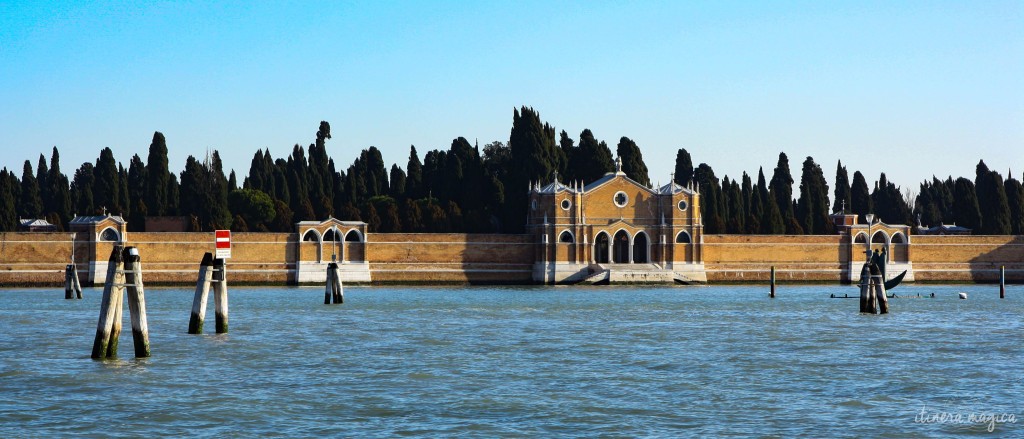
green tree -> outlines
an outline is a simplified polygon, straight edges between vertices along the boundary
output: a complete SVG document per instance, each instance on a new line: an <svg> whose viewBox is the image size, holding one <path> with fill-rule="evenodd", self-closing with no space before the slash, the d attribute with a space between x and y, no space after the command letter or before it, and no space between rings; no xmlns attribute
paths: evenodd
<svg viewBox="0 0 1024 439"><path fill-rule="evenodd" d="M832 212L840 212L844 213L852 208L852 198L851 187L848 174L846 167L842 165L841 161L838 161L835 181L834 198L832 208Z"/></svg>
<svg viewBox="0 0 1024 439"><path fill-rule="evenodd" d="M744 224L744 233L749 234L756 234L760 232L761 226L761 219L763 216L763 204L760 198L760 195L757 189L753 184L750 176L745 172L743 172L742 179L742 196L744 200L744 210L746 217Z"/></svg>
<svg viewBox="0 0 1024 439"><path fill-rule="evenodd" d="M982 220L974 184L971 180L961 177L956 179L954 189L954 216L955 224L964 227L972 229L975 234L980 234L980 226Z"/></svg>
<svg viewBox="0 0 1024 439"><path fill-rule="evenodd" d="M173 211L169 207L170 203L168 199L171 192L170 184L171 174L168 167L168 151L164 134L155 131L149 150L146 167L147 171L147 179L145 203L150 215L159 216L171 215Z"/></svg>
<svg viewBox="0 0 1024 439"><path fill-rule="evenodd" d="M788 162L788 158L785 153L780 152L778 162L769 185L770 192L774 198L777 206L787 227L786 233L791 234L798 234L796 230L793 230L793 226L799 224L794 221L790 221L794 218L792 187L794 181L791 174Z"/></svg>
<svg viewBox="0 0 1024 439"><path fill-rule="evenodd" d="M1010 211L1002 177L998 172L992 171L981 160L977 166L975 185L982 220L981 225L981 233L987 235L1005 235L1010 233L1011 229L1010 220Z"/></svg>
<svg viewBox="0 0 1024 439"><path fill-rule="evenodd" d="M426 195L422 185L423 181L423 165L417 153L415 146L410 146L410 152L407 165L406 190L407 196L412 199L419 199Z"/></svg>
<svg viewBox="0 0 1024 439"><path fill-rule="evenodd" d="M246 225L246 230L269 231L273 221L276 217L277 211L274 202L268 194L259 190L253 189L241 189L232 191L228 194L228 205L232 213L238 218L242 218ZM241 224L236 227L241 228Z"/></svg>
<svg viewBox="0 0 1024 439"><path fill-rule="evenodd" d="M712 168L705 163L701 163L694 172L694 180L701 195L701 209L706 233L713 234L726 233L725 212L725 205L722 190Z"/></svg>
<svg viewBox="0 0 1024 439"><path fill-rule="evenodd" d="M855 171L851 188L851 204L852 212L858 215L860 224L867 224L866 215L874 212L874 206L864 176L859 171Z"/></svg>
<svg viewBox="0 0 1024 439"><path fill-rule="evenodd" d="M70 188L72 202L77 212L83 215L94 215L98 213L95 204L92 189L94 185L93 163L85 162L75 172Z"/></svg>
<svg viewBox="0 0 1024 439"><path fill-rule="evenodd" d="M763 216L760 221L762 234L782 234L786 233L786 228L780 211L774 197L770 193L762 168L759 168L759 172L757 190L758 195L763 205Z"/></svg>
<svg viewBox="0 0 1024 439"><path fill-rule="evenodd" d="M101 151L94 168L95 184L93 191L94 201L99 208L106 209L108 213L117 214L123 210L120 201L120 183L117 163L110 148L103 148Z"/></svg>
<svg viewBox="0 0 1024 439"><path fill-rule="evenodd" d="M879 220L891 224L908 224L911 220L911 210L904 198L900 189L887 179L884 173L881 173L879 180L876 185L876 189L871 195L872 202L877 216Z"/></svg>
<svg viewBox="0 0 1024 439"><path fill-rule="evenodd" d="M800 197L798 202L797 217L801 222L801 227L806 233L820 235L833 233L832 224L829 217L828 187L823 174L821 167L815 163L812 157L808 156L803 164L800 188Z"/></svg>
<svg viewBox="0 0 1024 439"><path fill-rule="evenodd" d="M403 199L406 195L406 184L407 178L405 173L397 164L393 164L390 173L390 182L389 195L395 199Z"/></svg>
<svg viewBox="0 0 1024 439"><path fill-rule="evenodd" d="M1006 194L1010 216L1011 234L1018 235L1024 234L1024 187L1021 182L1015 179L1011 176L1004 181L1004 190Z"/></svg>
<svg viewBox="0 0 1024 439"><path fill-rule="evenodd" d="M573 156L573 162L569 164L573 169L573 174L585 183L591 183L601 178L607 173L615 170L615 163L608 145L603 141L598 141L589 129L584 129L580 135L579 145Z"/></svg>
<svg viewBox="0 0 1024 439"><path fill-rule="evenodd" d="M635 142L627 137L622 136L617 146L617 154L622 162L622 170L628 177L642 185L649 187L651 184L647 167L643 160L642 154Z"/></svg>
<svg viewBox="0 0 1024 439"><path fill-rule="evenodd" d="M48 212L56 214L60 221L62 228L66 228L69 222L72 218L72 207L68 177L60 171L59 153L56 147L53 147L47 181L50 188L49 204L44 208Z"/></svg>
<svg viewBox="0 0 1024 439"><path fill-rule="evenodd" d="M0 232L14 231L18 225L16 211L16 204L17 194L20 193L20 183L15 175L7 170L6 166L0 172Z"/></svg>
<svg viewBox="0 0 1024 439"><path fill-rule="evenodd" d="M33 219L42 218L42 202L38 183L33 173L30 161L26 160L23 167L23 173L20 184L20 203L18 203L18 213L21 218L28 219Z"/></svg>
<svg viewBox="0 0 1024 439"><path fill-rule="evenodd" d="M685 148L680 148L677 152L674 169L674 179L676 183L684 187L688 186L692 179L693 175L693 168L691 156Z"/></svg>
<svg viewBox="0 0 1024 439"><path fill-rule="evenodd" d="M130 231L145 231L145 218L148 212L148 208L144 202L145 196L145 186L148 179L145 165L137 154L132 157L130 162L127 177L127 193L132 202L130 206L128 217L128 226Z"/></svg>
<svg viewBox="0 0 1024 439"><path fill-rule="evenodd" d="M514 232L521 232L526 224L524 218L527 207L527 194L525 190L531 182L550 178L555 170L564 168L565 157L555 142L555 129L547 124L542 124L538 113L534 109L525 107L514 111L512 127L509 140L510 158L509 183L506 198L505 211L502 215L502 221L508 230ZM426 214L428 219L433 211Z"/></svg>

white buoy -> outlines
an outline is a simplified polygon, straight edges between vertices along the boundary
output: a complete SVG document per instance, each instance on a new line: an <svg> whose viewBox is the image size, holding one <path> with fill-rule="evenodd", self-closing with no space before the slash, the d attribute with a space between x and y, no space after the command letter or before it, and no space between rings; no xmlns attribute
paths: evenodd
<svg viewBox="0 0 1024 439"><path fill-rule="evenodd" d="M962 299L967 299L967 293L964 292L960 292L959 294L959 298Z"/></svg>

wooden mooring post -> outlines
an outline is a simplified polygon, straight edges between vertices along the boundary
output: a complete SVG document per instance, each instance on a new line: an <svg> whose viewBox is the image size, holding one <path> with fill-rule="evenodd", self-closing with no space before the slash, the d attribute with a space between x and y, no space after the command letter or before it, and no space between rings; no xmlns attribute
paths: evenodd
<svg viewBox="0 0 1024 439"><path fill-rule="evenodd" d="M776 270L775 266L771 266L770 277L770 298L775 298L776 288Z"/></svg>
<svg viewBox="0 0 1024 439"><path fill-rule="evenodd" d="M334 305L343 303L343 289L338 264L332 261L328 266L327 271L327 276L325 290L325 295L324 304L331 304L333 300Z"/></svg>
<svg viewBox="0 0 1024 439"><path fill-rule="evenodd" d="M150 357L150 351L142 275L141 260L136 248L130 247L115 246L109 259L96 335L92 352L92 359L112 358L116 357L122 323L124 294L127 289L136 357ZM126 261L129 269L126 270Z"/></svg>
<svg viewBox="0 0 1024 439"><path fill-rule="evenodd" d="M188 334L202 334L210 287L214 289L216 333L228 333L228 302L226 272L226 265L223 259L214 259L212 253L208 252L204 254L200 266L188 330Z"/></svg>
<svg viewBox="0 0 1024 439"><path fill-rule="evenodd" d="M75 264L67 264L65 271L65 280L64 284L65 288L65 299L82 299L82 289Z"/></svg>
<svg viewBox="0 0 1024 439"><path fill-rule="evenodd" d="M1005 299L1005 266L1001 266L1000 269L999 282L1000 288L999 286L1000 296L999 294L1000 299Z"/></svg>

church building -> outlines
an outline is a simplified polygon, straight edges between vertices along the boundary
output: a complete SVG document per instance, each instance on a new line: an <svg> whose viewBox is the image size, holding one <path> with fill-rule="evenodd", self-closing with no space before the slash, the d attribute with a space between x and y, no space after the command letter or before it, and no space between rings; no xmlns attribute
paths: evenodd
<svg viewBox="0 0 1024 439"><path fill-rule="evenodd" d="M627 177L621 168L621 160L616 159L616 170L589 184L560 182L556 173L553 182L543 187L538 183L530 185L527 232L535 237L536 251L533 280L544 283L673 283L706 283L702 252L703 230L700 212L700 195L698 188L681 186L673 182L659 188L647 187Z"/></svg>

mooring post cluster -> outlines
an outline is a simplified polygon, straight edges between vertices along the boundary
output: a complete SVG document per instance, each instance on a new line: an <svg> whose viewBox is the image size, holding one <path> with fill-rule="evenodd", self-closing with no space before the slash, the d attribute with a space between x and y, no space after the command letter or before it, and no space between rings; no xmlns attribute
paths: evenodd
<svg viewBox="0 0 1024 439"><path fill-rule="evenodd" d="M228 333L228 299L226 269L225 259L214 259L212 253L206 252L203 257L200 266L188 331L189 334L202 334L209 292L211 285L214 290L216 333Z"/></svg>
<svg viewBox="0 0 1024 439"><path fill-rule="evenodd" d="M888 313L888 306L884 279L879 268L876 264L865 263L862 269L859 287L860 287L860 312L865 313L878 314L884 314Z"/></svg>
<svg viewBox="0 0 1024 439"><path fill-rule="evenodd" d="M343 303L343 289L337 262L332 262L328 265L327 272L327 276L325 290L324 304L331 304L333 300L334 305Z"/></svg>
<svg viewBox="0 0 1024 439"><path fill-rule="evenodd" d="M123 302L126 289L131 317L135 357L150 357L150 351L144 292L142 276L141 259L135 247L115 246L108 261L107 274L105 280L100 312L92 354L92 359L112 358L116 357L122 322Z"/></svg>
<svg viewBox="0 0 1024 439"><path fill-rule="evenodd" d="M75 264L67 264L65 271L65 279L64 283L65 291L65 299L83 299L81 285Z"/></svg>

